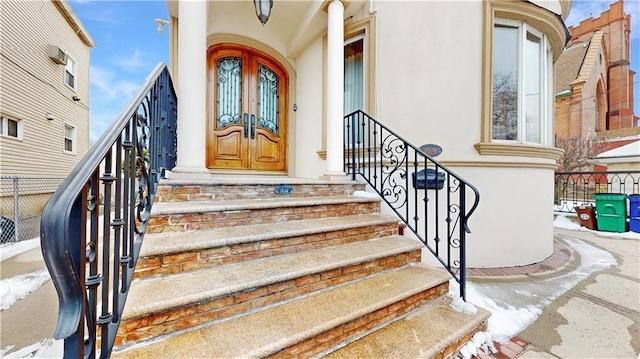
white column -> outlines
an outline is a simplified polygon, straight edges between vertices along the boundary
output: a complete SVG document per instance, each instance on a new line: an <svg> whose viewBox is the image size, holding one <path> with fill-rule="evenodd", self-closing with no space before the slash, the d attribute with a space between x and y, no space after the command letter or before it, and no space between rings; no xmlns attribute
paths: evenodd
<svg viewBox="0 0 640 359"><path fill-rule="evenodd" d="M179 1L178 56L178 77L177 90L178 94L177 155L177 165L171 171L170 178L208 178L210 175L205 163L206 143L206 44L207 1Z"/></svg>
<svg viewBox="0 0 640 359"><path fill-rule="evenodd" d="M331 0L328 6L327 67L327 85L326 89L327 107L327 123L326 150L327 171L322 178L329 179L346 179L343 167L343 159L344 153L343 140L344 66L344 6L341 0Z"/></svg>

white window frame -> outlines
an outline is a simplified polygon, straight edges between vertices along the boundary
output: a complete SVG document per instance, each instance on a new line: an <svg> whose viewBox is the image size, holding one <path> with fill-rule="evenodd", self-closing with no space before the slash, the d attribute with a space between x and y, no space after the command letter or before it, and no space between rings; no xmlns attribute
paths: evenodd
<svg viewBox="0 0 640 359"><path fill-rule="evenodd" d="M524 22L500 18L496 18L493 23L493 27L500 26L513 27L518 29L518 102L518 112L517 117L518 125L517 140L494 139L492 135L491 141L497 143L518 143L537 146L551 146L553 137L552 119L553 103L552 89L553 81L553 75L551 69L551 65L553 61L551 47L545 34ZM540 65L540 121L540 142L531 142L526 140L526 107L525 90L526 86L525 71L525 63L526 59L524 51L524 45L527 40L527 32L541 39L541 47L540 56L538 60ZM493 78L493 69L492 67L491 72Z"/></svg>
<svg viewBox="0 0 640 359"><path fill-rule="evenodd" d="M23 140L23 121L19 119L7 117L8 116L0 116L0 136L8 138L19 140ZM17 131L16 136L9 135L8 131L9 127L9 121L16 122Z"/></svg>
<svg viewBox="0 0 640 359"><path fill-rule="evenodd" d="M77 130L76 126L66 122L64 122L63 125L63 131L62 135L63 139L62 143L63 147L63 152L69 154L74 154L76 153L77 143L76 139L77 137ZM71 145L72 149L70 151L68 150L67 149L66 143L67 139L71 140ZM70 127L72 130L71 138L67 138L67 127Z"/></svg>
<svg viewBox="0 0 640 359"><path fill-rule="evenodd" d="M63 76L63 80L64 84L75 91L77 87L78 80L77 77L77 73L78 63L71 56L67 55L67 63L65 66ZM73 77L73 86L68 83L67 78L67 73L71 74ZM68 68L71 67L71 69Z"/></svg>

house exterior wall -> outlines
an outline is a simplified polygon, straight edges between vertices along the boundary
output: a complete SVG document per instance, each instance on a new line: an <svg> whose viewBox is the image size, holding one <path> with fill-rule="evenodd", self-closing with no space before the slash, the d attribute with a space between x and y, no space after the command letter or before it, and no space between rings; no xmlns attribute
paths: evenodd
<svg viewBox="0 0 640 359"><path fill-rule="evenodd" d="M345 11L345 37L364 33L366 112L417 146L428 143L440 144L444 151L437 159L477 187L481 194L480 206L468 222L472 232L467 241L467 260L470 267L495 267L532 264L550 256L553 249L553 175L560 152L548 142L542 145L492 141L490 112L491 96L490 42L494 15L512 14L515 20L530 21L550 39L553 59L557 59L566 40L564 24L553 11L567 12L567 1L539 1L538 5L523 1L499 1L476 0L463 2L442 1L392 2L384 1L352 2ZM215 11L209 4L208 44L237 43L256 48L276 58L286 66L291 80L289 118L289 177L320 178L327 169L324 153L326 149L326 28L304 44L284 41L270 25L278 22L276 8L263 30L249 10L218 3L212 6L228 6L229 17L219 9ZM326 13L307 13L301 21L307 21L309 32L326 21ZM545 136L552 137L553 123L552 116L543 131ZM552 106L551 93L547 105Z"/></svg>
<svg viewBox="0 0 640 359"><path fill-rule="evenodd" d="M22 139L0 135L0 174L5 175L38 176L66 176L89 149L89 51L93 44L91 39L83 40L77 33L78 23L70 24L62 9L71 9L65 4L56 4L52 1L4 1L0 4L2 15L0 30L2 34L0 65L2 72L0 79L0 92L2 96L0 103L0 113L5 116L22 122ZM77 63L76 84L75 91L64 83L65 66L53 62L49 57L49 44L60 47ZM65 122L75 128L75 152L69 153L64 151L64 136ZM72 96L77 96L80 100L74 101Z"/></svg>

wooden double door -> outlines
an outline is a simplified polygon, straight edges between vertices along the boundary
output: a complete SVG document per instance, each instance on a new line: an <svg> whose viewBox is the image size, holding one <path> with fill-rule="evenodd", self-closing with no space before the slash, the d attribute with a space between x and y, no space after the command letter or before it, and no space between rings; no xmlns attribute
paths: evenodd
<svg viewBox="0 0 640 359"><path fill-rule="evenodd" d="M208 67L207 82L207 166L211 169L253 170L286 172L287 168L287 95L288 77L283 67L267 55L252 49L236 45L217 45L210 48L207 55Z"/></svg>

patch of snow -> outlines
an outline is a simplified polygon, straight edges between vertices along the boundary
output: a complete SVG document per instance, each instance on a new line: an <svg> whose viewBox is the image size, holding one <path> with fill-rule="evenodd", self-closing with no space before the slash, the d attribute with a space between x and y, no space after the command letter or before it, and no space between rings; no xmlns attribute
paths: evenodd
<svg viewBox="0 0 640 359"><path fill-rule="evenodd" d="M608 232L593 230L589 229L578 224L570 220L567 215L561 214L556 217L552 225L556 228L577 231L588 232L596 234L600 236L613 238L624 239L633 239L640 240L640 233L630 232L617 233L613 232Z"/></svg>
<svg viewBox="0 0 640 359"><path fill-rule="evenodd" d="M30 273L22 274L12 277L0 280L0 310L8 309L9 307L19 300L25 297L30 293L34 291L46 282L51 279L48 271L46 269Z"/></svg>
<svg viewBox="0 0 640 359"><path fill-rule="evenodd" d="M33 344L24 348L18 350L9 354L4 354L13 348L13 345L6 348L0 349L0 356L3 358L51 358L51 359L63 357L64 341L62 340L46 339L41 342Z"/></svg>
<svg viewBox="0 0 640 359"><path fill-rule="evenodd" d="M466 302L460 297L458 296L450 302L450 307L456 311L461 313L468 314L473 314L477 313L477 309L472 303Z"/></svg>
<svg viewBox="0 0 640 359"><path fill-rule="evenodd" d="M475 356L479 356L480 351L486 354L493 353L493 354L497 353L497 349L495 347L490 332L478 332L474 334L471 340L466 343L460 350L460 356L465 359L469 359Z"/></svg>
<svg viewBox="0 0 640 359"><path fill-rule="evenodd" d="M472 283L468 281L466 289L467 302L491 311L491 316L488 321L487 331L495 341L503 343L509 340L523 330L537 319L545 307L593 273L607 268L618 263L609 252L601 250L575 238L563 237L566 243L576 251L580 258L580 265L574 270L568 273L544 280L509 283ZM451 278L449 295L454 298L458 296L459 286L455 280Z"/></svg>
<svg viewBox="0 0 640 359"><path fill-rule="evenodd" d="M376 193L369 192L365 191L359 190L353 193L353 196L360 197L369 198L378 199L381 197Z"/></svg>
<svg viewBox="0 0 640 359"><path fill-rule="evenodd" d="M31 239L18 242L7 243L0 245L0 262L5 260L26 252L40 246L40 237Z"/></svg>

